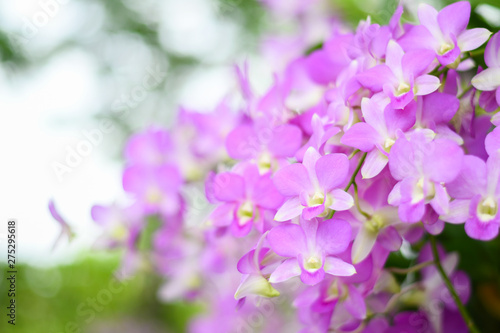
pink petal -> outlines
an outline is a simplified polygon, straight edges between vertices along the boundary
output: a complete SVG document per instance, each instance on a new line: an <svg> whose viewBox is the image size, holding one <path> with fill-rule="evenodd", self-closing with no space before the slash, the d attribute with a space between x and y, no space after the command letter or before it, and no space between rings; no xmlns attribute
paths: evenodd
<svg viewBox="0 0 500 333"><path fill-rule="evenodd" d="M433 199L429 202L438 215L442 215L446 214L449 210L449 197L445 189L442 185L438 184L435 184L435 195Z"/></svg>
<svg viewBox="0 0 500 333"><path fill-rule="evenodd" d="M458 43L455 37L453 35L452 37L454 48L451 50L442 55L440 54L437 55L437 58L441 65L446 66L447 66L453 63L457 60L461 53L461 51L458 45Z"/></svg>
<svg viewBox="0 0 500 333"><path fill-rule="evenodd" d="M398 182L393 188L390 193L388 197L388 203L393 206L399 206L401 201L401 182Z"/></svg>
<svg viewBox="0 0 500 333"><path fill-rule="evenodd" d="M301 271L300 267L296 258L291 258L284 261L281 265L276 268L269 278L269 283L278 283L283 282L289 279L300 275Z"/></svg>
<svg viewBox="0 0 500 333"><path fill-rule="evenodd" d="M302 143L302 132L297 126L285 124L277 127L272 130L272 138L267 146L269 150L274 156L279 158L292 157L297 151L300 147Z"/></svg>
<svg viewBox="0 0 500 333"><path fill-rule="evenodd" d="M315 285L323 281L325 276L325 271L321 268L314 272L310 272L301 267L302 271L300 277L301 281L305 284L311 286Z"/></svg>
<svg viewBox="0 0 500 333"><path fill-rule="evenodd" d="M353 243L351 257L353 264L357 264L363 261L369 255L373 248L376 242L377 238L377 233L373 232L362 226L359 230Z"/></svg>
<svg viewBox="0 0 500 333"><path fill-rule="evenodd" d="M388 157L384 154L378 149L375 149L368 153L365 161L361 169L361 172L363 179L369 179L374 177L378 175L385 167L389 161Z"/></svg>
<svg viewBox="0 0 500 333"><path fill-rule="evenodd" d="M500 222L500 214L497 214L491 221L484 222L479 219L477 215L477 208L480 201L482 199L481 196L476 196L472 201L470 207L470 212L469 210L470 217L465 224L465 230L467 234L472 238L485 241L490 240L494 238L498 235Z"/></svg>
<svg viewBox="0 0 500 333"><path fill-rule="evenodd" d="M387 47L386 56L386 60L385 64L389 67L396 77L400 80L403 78L403 73L402 62L405 54L403 50L400 45L393 40L390 40Z"/></svg>
<svg viewBox="0 0 500 333"><path fill-rule="evenodd" d="M398 130L405 131L411 128L415 124L416 120L416 114L417 104L412 102L403 109L394 109L389 107L385 109L384 113L384 117L387 128L387 132L388 136L394 137L394 135Z"/></svg>
<svg viewBox="0 0 500 333"><path fill-rule="evenodd" d="M234 218L234 212L237 206L233 203L226 203L220 205L216 207L208 217L208 221L213 225L217 227L224 227L229 226L232 222Z"/></svg>
<svg viewBox="0 0 500 333"><path fill-rule="evenodd" d="M417 50L422 49L426 49L434 51L439 47L439 42L436 40L434 38L427 28L421 25L411 26L406 32L398 41L405 51Z"/></svg>
<svg viewBox="0 0 500 333"><path fill-rule="evenodd" d="M133 166L126 168L123 174L122 183L123 181L123 187L125 191L132 193L140 194L145 193L149 185L146 179L150 178L149 168L144 167L138 166Z"/></svg>
<svg viewBox="0 0 500 333"><path fill-rule="evenodd" d="M397 82L396 78L388 66L384 65L378 65L360 73L356 77L361 85L375 92L382 91L383 85L387 83L392 83L396 84Z"/></svg>
<svg viewBox="0 0 500 333"><path fill-rule="evenodd" d="M405 54L402 60L403 62L403 68L404 74L406 79L409 79L412 74L414 78L417 77L424 73L428 69L429 65L433 62L436 57L435 52L430 50L417 50L413 51L410 51Z"/></svg>
<svg viewBox="0 0 500 333"><path fill-rule="evenodd" d="M301 205L299 197L295 197L288 199L278 210L274 218L274 220L279 221L287 221L300 215L301 214L304 207Z"/></svg>
<svg viewBox="0 0 500 333"><path fill-rule="evenodd" d="M159 188L166 192L173 192L179 190L182 184L183 180L181 174L179 170L176 166L170 165L163 165L156 169L157 170L155 177L157 181Z"/></svg>
<svg viewBox="0 0 500 333"><path fill-rule="evenodd" d="M333 203L328 207L331 208L331 209L341 211L350 209L354 204L354 200L350 194L340 189L336 189L330 192L330 194L333 199Z"/></svg>
<svg viewBox="0 0 500 333"><path fill-rule="evenodd" d="M343 304L346 309L353 317L357 319L362 320L366 318L366 311L367 313L366 307L365 300L362 294L352 285L348 285L348 295L349 295L343 303Z"/></svg>
<svg viewBox="0 0 500 333"><path fill-rule="evenodd" d="M440 28L444 35L448 36L452 34L456 36L459 36L461 32L465 30L468 24L471 12L471 4L467 1L461 1L447 6L440 11L437 18Z"/></svg>
<svg viewBox="0 0 500 333"><path fill-rule="evenodd" d="M488 159L486 163L487 169L487 193L490 195L495 195L496 197L500 197L500 152L491 155Z"/></svg>
<svg viewBox="0 0 500 333"><path fill-rule="evenodd" d="M329 154L324 156L317 160L315 167L316 173L321 190L322 189L328 192L342 184L346 179L348 175L349 169L349 160L345 154Z"/></svg>
<svg viewBox="0 0 500 333"><path fill-rule="evenodd" d="M487 152L489 156L492 156L500 151L500 128L498 127L491 132L486 136L485 143L485 147Z"/></svg>
<svg viewBox="0 0 500 333"><path fill-rule="evenodd" d="M475 156L468 155L464 157L461 170L458 176L451 182L447 183L447 189L452 197L460 199L471 199L474 195L484 193L486 192L486 182L487 174L486 163L481 159Z"/></svg>
<svg viewBox="0 0 500 333"><path fill-rule="evenodd" d="M412 144L404 137L399 138L392 147L389 157L389 165L392 176L397 180L401 180L406 177L416 175L418 174L418 170L416 168L414 158L410 153L413 149Z"/></svg>
<svg viewBox="0 0 500 333"><path fill-rule="evenodd" d="M307 190L312 189L318 189L319 184L317 178L315 166L317 162L321 157L321 154L313 147L309 147L306 151L302 163L306 170L309 177L309 179L312 185L313 186L307 189Z"/></svg>
<svg viewBox="0 0 500 333"><path fill-rule="evenodd" d="M398 211L399 217L400 217L402 221L410 223L415 223L420 221L424 215L425 211L425 204L423 200L419 202L414 204L408 203L403 203L399 205Z"/></svg>
<svg viewBox="0 0 500 333"><path fill-rule="evenodd" d="M391 107L397 109L404 109L414 98L415 97L414 92L414 82L412 79L410 83L411 86L409 91L400 95L396 94L395 86L390 84L386 84L383 89L385 94L390 97L391 103Z"/></svg>
<svg viewBox="0 0 500 333"><path fill-rule="evenodd" d="M284 257L297 257L300 253L308 251L307 250L306 238L302 229L299 225L288 223L277 226L270 230L267 236L267 239L273 251L277 254Z"/></svg>
<svg viewBox="0 0 500 333"><path fill-rule="evenodd" d="M239 175L232 173L228 172L224 172L216 176L214 180L214 196L217 200L222 201L229 202L236 201L245 197L245 183L243 177Z"/></svg>
<svg viewBox="0 0 500 333"><path fill-rule="evenodd" d="M280 207L284 200L283 196L279 193L269 175L266 175L261 177L253 184L252 189L252 202L261 207L271 209L276 209Z"/></svg>
<svg viewBox="0 0 500 333"><path fill-rule="evenodd" d="M343 144L358 149L362 151L367 152L371 151L374 147L374 143L379 142L379 135L369 124L362 122L354 124L342 137L340 142Z"/></svg>
<svg viewBox="0 0 500 333"><path fill-rule="evenodd" d="M230 157L236 159L244 160L249 159L257 155L261 150L261 146L259 141L252 126L248 125L241 125L228 134L225 142L227 151Z"/></svg>
<svg viewBox="0 0 500 333"><path fill-rule="evenodd" d="M325 208L324 204L320 205L319 205L311 207L307 207L303 209L302 213L302 217L306 220L310 220L313 218L318 216L324 212Z"/></svg>
<svg viewBox="0 0 500 333"><path fill-rule="evenodd" d="M491 33L489 30L482 28L476 28L474 29L466 30L457 38L457 42L462 52L464 52L477 49L486 42L491 35Z"/></svg>
<svg viewBox="0 0 500 333"><path fill-rule="evenodd" d="M428 147L430 151L424 154L422 163L424 174L432 180L436 182L449 182L455 179L458 175L460 171L464 155L462 148L456 143L450 140L444 139L437 139L430 143L432 144Z"/></svg>
<svg viewBox="0 0 500 333"><path fill-rule="evenodd" d="M248 221L241 225L236 217L232 222L230 226L231 233L233 237L238 238L244 237L245 236L249 234L253 227L254 221L252 220Z"/></svg>
<svg viewBox="0 0 500 333"><path fill-rule="evenodd" d="M484 54L485 61L488 67L495 67L500 68L500 32L496 32L498 33L494 34L488 43L485 50L485 56Z"/></svg>
<svg viewBox="0 0 500 333"><path fill-rule="evenodd" d="M474 87L479 90L486 91L491 91L497 89L500 85L500 68L488 68L483 71L472 78L471 82Z"/></svg>
<svg viewBox="0 0 500 333"><path fill-rule="evenodd" d="M313 189L306 169L303 164L296 163L284 167L276 172L273 179L275 184L278 191L285 196L297 196L303 191L307 191Z"/></svg>
<svg viewBox="0 0 500 333"><path fill-rule="evenodd" d="M418 96L427 95L435 91L440 87L441 83L438 77L430 75L424 75L416 78L415 81L416 95Z"/></svg>
<svg viewBox="0 0 500 333"><path fill-rule="evenodd" d="M453 224L460 224L464 223L467 219L469 215L470 200L465 200L457 199L451 202L450 201L449 209L448 213L444 215L440 216L440 219Z"/></svg>
<svg viewBox="0 0 500 333"><path fill-rule="evenodd" d="M421 24L426 27L435 39L438 39L442 34L441 29L438 23L438 13L436 9L431 6L427 4L420 4L418 8L418 17Z"/></svg>
<svg viewBox="0 0 500 333"><path fill-rule="evenodd" d="M356 270L354 266L338 258L330 256L328 256L325 260L324 268L325 272L334 276L351 276L355 274L356 274Z"/></svg>
<svg viewBox="0 0 500 333"><path fill-rule="evenodd" d="M389 226L381 230L376 241L386 249L392 252L392 251L396 251L400 249L402 244L403 240L396 228L392 226Z"/></svg>
<svg viewBox="0 0 500 333"><path fill-rule="evenodd" d="M332 219L319 223L316 236L316 242L317 248L322 250L325 254L329 255L336 254L340 253L346 250L351 240L351 236L352 230L350 225L347 221L338 219Z"/></svg>
<svg viewBox="0 0 500 333"><path fill-rule="evenodd" d="M363 98L361 102L361 108L363 117L366 123L373 127L373 129L377 132L379 137L377 139L374 143L380 143L387 134L387 129L384 115L384 111L389 103L389 101L386 96L382 93L375 95L371 99Z"/></svg>

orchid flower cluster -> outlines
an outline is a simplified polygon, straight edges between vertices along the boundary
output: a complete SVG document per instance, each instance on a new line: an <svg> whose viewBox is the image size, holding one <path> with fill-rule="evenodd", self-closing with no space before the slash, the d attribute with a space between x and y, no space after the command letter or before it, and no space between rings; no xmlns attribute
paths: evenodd
<svg viewBox="0 0 500 333"><path fill-rule="evenodd" d="M191 322L190 332L424 332L428 333L472 331L476 330L463 305L469 299L470 283L466 273L457 270L458 256L447 252L435 241L447 223L464 224L465 234L481 242L497 238L500 224L500 128L500 59L500 35L481 28L467 29L471 10L470 3L461 0L438 11L429 5L419 5L417 24L402 23L403 6L399 7L386 27L371 22L369 18L352 31L336 27L321 47L302 52L275 75L275 80L266 93L258 96L249 80L247 64L235 70L244 102L236 108L224 99L211 114L182 109L172 130L154 126L132 136L125 149L126 167L123 174L123 187L132 199L131 205L94 206L91 217L106 230L101 242L106 248L126 248L122 269L130 273L143 269L154 269L165 281L158 293L162 301L185 300L204 303L206 311ZM417 262L403 281L396 276L401 272L386 265L391 252L404 251ZM487 69L476 65L483 53Z"/></svg>

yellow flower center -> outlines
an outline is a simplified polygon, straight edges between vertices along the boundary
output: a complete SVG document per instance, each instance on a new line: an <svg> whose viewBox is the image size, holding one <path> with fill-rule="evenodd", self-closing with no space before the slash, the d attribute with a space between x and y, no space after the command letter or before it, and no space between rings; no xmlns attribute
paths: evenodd
<svg viewBox="0 0 500 333"><path fill-rule="evenodd" d="M384 227L385 223L383 217L377 214L373 214L372 217L365 222L365 227L370 231L374 233L377 233Z"/></svg>
<svg viewBox="0 0 500 333"><path fill-rule="evenodd" d="M253 219L254 213L254 209L253 204L249 201L245 201L244 203L240 205L237 212L238 222L241 226Z"/></svg>
<svg viewBox="0 0 500 333"><path fill-rule="evenodd" d="M477 214L479 219L484 222L487 222L491 220L497 215L498 211L498 204L492 197L488 197L480 202L477 208Z"/></svg>
<svg viewBox="0 0 500 333"><path fill-rule="evenodd" d="M156 188L150 188L147 193L146 198L147 202L148 202L152 204L156 204L160 202L161 202L162 196L161 191L160 191Z"/></svg>
<svg viewBox="0 0 500 333"><path fill-rule="evenodd" d="M305 261L304 266L304 268L309 271L315 271L321 268L322 267L322 263L321 259L315 256L311 256Z"/></svg>
<svg viewBox="0 0 500 333"><path fill-rule="evenodd" d="M401 82L397 90L396 91L396 96L400 96L410 91L411 90L411 86L405 82Z"/></svg>

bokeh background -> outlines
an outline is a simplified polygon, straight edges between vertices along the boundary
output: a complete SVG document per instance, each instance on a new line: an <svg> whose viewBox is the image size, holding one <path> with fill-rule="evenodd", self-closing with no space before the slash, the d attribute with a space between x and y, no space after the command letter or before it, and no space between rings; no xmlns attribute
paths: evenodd
<svg viewBox="0 0 500 333"><path fill-rule="evenodd" d="M202 309L196 304L161 304L155 293L160 282L151 274L142 274L120 285L113 285L113 273L119 264L121 253L102 252L92 247L101 231L90 218L92 204L126 200L121 189L122 150L128 136L154 123L169 127L180 105L186 109L210 112L222 98L237 90L233 64L251 63L251 77L258 91L264 91L272 80L273 71L279 71L279 55L266 54L265 40L269 36L285 38L299 34L299 19L286 10L293 1L285 1L272 12L256 0L0 0L0 227L0 243L4 254L6 219L16 218L19 224L18 253L18 318L14 331L35 333L90 332L184 332L190 317ZM500 331L500 244L498 239L492 242L476 242L467 238L460 227L448 226L442 238L447 250L460 252L462 268L473 278L475 292L469 306L479 326ZM352 27L369 15L374 22L387 23L398 2L383 0L324 0L325 5L315 15L336 17ZM112 128L93 144L91 151L62 176L54 170L79 144L104 122L108 121ZM486 27L496 32L500 25L499 0L474 1L470 27ZM76 235L72 241L55 244L61 228L50 215L46 205L51 198L56 200L59 210L71 225ZM328 28L310 21L312 27L308 37L312 49L328 35ZM92 298L111 296L104 307L91 308ZM404 258L392 255L390 264L405 266ZM0 280L0 300L6 296L6 280ZM3 318L0 322L0 333L12 330ZM452 1L425 1L439 8ZM416 8L419 1L408 1L409 8ZM6 260L1 259L0 268L4 273ZM411 11L404 16L411 20Z"/></svg>

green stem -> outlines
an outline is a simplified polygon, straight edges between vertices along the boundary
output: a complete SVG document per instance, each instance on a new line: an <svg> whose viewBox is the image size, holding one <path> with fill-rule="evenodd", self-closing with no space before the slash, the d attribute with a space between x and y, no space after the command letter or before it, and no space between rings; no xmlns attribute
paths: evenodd
<svg viewBox="0 0 500 333"><path fill-rule="evenodd" d="M360 151L361 150L357 149L355 150L350 154L348 158L349 160L353 158L356 154L360 152Z"/></svg>
<svg viewBox="0 0 500 333"><path fill-rule="evenodd" d="M351 185L355 182L355 179L365 160L366 159L367 153L364 153L359 162L348 184L344 190L346 192L350 189Z"/></svg>
<svg viewBox="0 0 500 333"><path fill-rule="evenodd" d="M435 236L430 235L430 241L435 265L439 272L445 284L456 304L459 310L471 333L480 333L480 332L475 325L471 317L460 299L451 282L449 278L443 268L440 261Z"/></svg>
<svg viewBox="0 0 500 333"><path fill-rule="evenodd" d="M458 95L458 99L460 99L466 95L464 94L466 94L474 87L471 85L469 86L468 87L464 89L460 95Z"/></svg>
<svg viewBox="0 0 500 333"><path fill-rule="evenodd" d="M353 183L354 191L354 198L356 207L359 212L368 219L371 219L371 216L367 213L362 210L359 203L358 191L358 187L356 183L356 182Z"/></svg>
<svg viewBox="0 0 500 333"><path fill-rule="evenodd" d="M388 268L388 271L398 274L407 274L421 270L421 269L433 264L434 264L434 261L428 261L424 262L408 268L407 269L395 267Z"/></svg>
<svg viewBox="0 0 500 333"><path fill-rule="evenodd" d="M351 185L355 183L355 179L365 160L367 155L367 153L364 153L359 162L348 184L344 190L346 193L350 189ZM335 213L336 211L334 210L333 209L327 217L327 219L331 219Z"/></svg>

